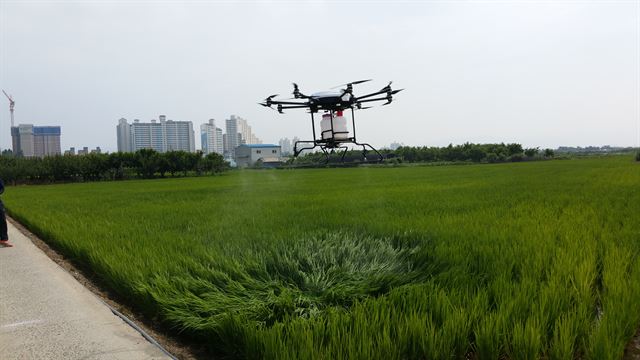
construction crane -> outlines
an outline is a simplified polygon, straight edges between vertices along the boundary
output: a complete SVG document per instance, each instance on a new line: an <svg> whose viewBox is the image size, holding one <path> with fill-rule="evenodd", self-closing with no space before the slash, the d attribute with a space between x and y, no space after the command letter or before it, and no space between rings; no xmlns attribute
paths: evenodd
<svg viewBox="0 0 640 360"><path fill-rule="evenodd" d="M2 91L9 101L10 109L11 126L13 129L14 125L14 110L15 102L12 97L3 90Z"/></svg>

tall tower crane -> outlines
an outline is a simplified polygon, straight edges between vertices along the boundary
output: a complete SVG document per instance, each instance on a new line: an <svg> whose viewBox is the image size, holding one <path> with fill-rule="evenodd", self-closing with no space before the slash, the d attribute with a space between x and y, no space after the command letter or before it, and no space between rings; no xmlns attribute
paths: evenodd
<svg viewBox="0 0 640 360"><path fill-rule="evenodd" d="M14 110L15 102L12 97L3 90L2 91L9 101L10 109L11 126L13 129L14 125Z"/></svg>

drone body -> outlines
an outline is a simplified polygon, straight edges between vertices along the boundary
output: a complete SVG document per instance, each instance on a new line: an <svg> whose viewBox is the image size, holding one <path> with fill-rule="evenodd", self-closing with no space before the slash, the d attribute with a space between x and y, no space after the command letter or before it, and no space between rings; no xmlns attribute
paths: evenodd
<svg viewBox="0 0 640 360"><path fill-rule="evenodd" d="M343 148L342 162L348 149L346 144L350 143L363 147L363 155L366 160L367 147L374 151L378 156L380 162L384 159L377 150L367 143L357 143L355 132L355 118L354 109L365 109L369 107L362 107L363 103L382 101L387 101L383 105L391 104L394 95L404 89L392 90L391 82L381 90L360 96L354 96L353 91L353 85L371 81L370 79L357 81L346 84L346 89L317 92L307 96L300 91L298 85L293 83L294 88L293 93L294 99L304 101L289 101L273 100L279 95L272 95L266 98L260 105L271 108L275 104L279 113L286 109L305 108L311 113L311 119L313 134L313 140L298 141L294 146L294 156L296 157L304 150L309 150L318 147L325 153L328 163L329 157L327 149ZM321 110L327 112L323 117L323 124L320 138L316 137L314 114ZM343 111L351 109L353 136L349 136L346 125L343 129ZM299 149L297 144L309 144Z"/></svg>

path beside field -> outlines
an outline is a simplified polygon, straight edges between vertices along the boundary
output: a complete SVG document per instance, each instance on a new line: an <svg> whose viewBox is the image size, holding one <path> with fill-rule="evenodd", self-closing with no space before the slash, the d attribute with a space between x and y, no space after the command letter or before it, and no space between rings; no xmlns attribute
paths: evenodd
<svg viewBox="0 0 640 360"><path fill-rule="evenodd" d="M14 247L10 248L0 248L0 358L4 360L17 359L168 359L161 350L143 338L140 334L111 312L109 308L40 250L25 236L9 223L9 238Z"/></svg>

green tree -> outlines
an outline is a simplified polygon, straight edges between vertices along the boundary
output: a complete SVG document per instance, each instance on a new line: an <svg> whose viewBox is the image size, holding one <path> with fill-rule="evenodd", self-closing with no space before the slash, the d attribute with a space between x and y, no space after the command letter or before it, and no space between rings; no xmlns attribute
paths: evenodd
<svg viewBox="0 0 640 360"><path fill-rule="evenodd" d="M183 163L184 155L183 157L184 151L170 151L163 154L168 166L168 172L173 176L184 168Z"/></svg>
<svg viewBox="0 0 640 360"><path fill-rule="evenodd" d="M544 150L544 157L546 158L550 158L554 156L554 151L551 149L548 148Z"/></svg>
<svg viewBox="0 0 640 360"><path fill-rule="evenodd" d="M109 160L109 156L105 154L86 154L88 155L74 156L66 156L70 164L75 160L79 160L81 174L83 179L93 181L100 180L106 176L110 168Z"/></svg>
<svg viewBox="0 0 640 360"><path fill-rule="evenodd" d="M1 156L4 157L14 157L13 151L9 149L4 149L6 150L2 150Z"/></svg>
<svg viewBox="0 0 640 360"><path fill-rule="evenodd" d="M534 157L538 154L539 150L539 148L537 147L535 148L528 148L524 150L524 154L528 157Z"/></svg>
<svg viewBox="0 0 640 360"><path fill-rule="evenodd" d="M228 162L225 161L222 155L215 153L210 153L202 158L202 162L204 171L207 171L213 174L219 173L228 170L230 166Z"/></svg>
<svg viewBox="0 0 640 360"><path fill-rule="evenodd" d="M155 174L159 169L159 155L155 150L151 149L141 149L135 152L136 169L137 173L144 178L153 178Z"/></svg>
<svg viewBox="0 0 640 360"><path fill-rule="evenodd" d="M521 144L513 143L509 144L507 144L508 155L511 156L517 154L521 154L523 153L523 149Z"/></svg>

